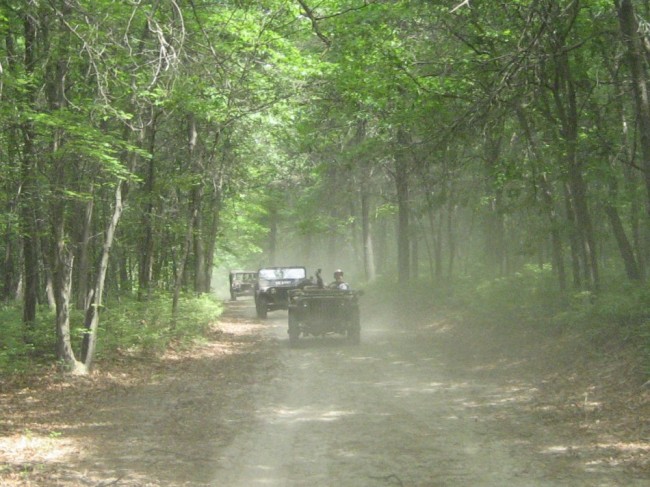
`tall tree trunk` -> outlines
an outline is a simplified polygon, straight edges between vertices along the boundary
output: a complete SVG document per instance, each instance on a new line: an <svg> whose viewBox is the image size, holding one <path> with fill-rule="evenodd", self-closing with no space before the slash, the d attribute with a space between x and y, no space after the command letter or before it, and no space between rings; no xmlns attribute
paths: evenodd
<svg viewBox="0 0 650 487"><path fill-rule="evenodd" d="M2 293L0 297L0 300L5 301L9 301L13 296L15 281L15 267L14 244L12 236L12 232L10 223L7 223L4 237L5 245L5 253L0 271L2 275Z"/></svg>
<svg viewBox="0 0 650 487"><path fill-rule="evenodd" d="M172 307L172 330L176 325L176 319L178 311L178 306L188 260L192 243L192 236L194 232L194 224L196 217L196 210L191 203L190 206L190 213L188 221L186 234L176 270L174 285Z"/></svg>
<svg viewBox="0 0 650 487"><path fill-rule="evenodd" d="M633 248L627 236L618 211L612 202L616 200L617 196L617 186L616 179L612 178L609 182L609 194L610 200L605 203L605 210L619 249L624 265L628 279L632 281L641 281L642 277L640 269L635 256Z"/></svg>
<svg viewBox="0 0 650 487"><path fill-rule="evenodd" d="M627 49L627 58L631 76L637 116L640 128L640 141L642 160L642 166L644 170L646 191L646 212L650 223L650 99L648 85L647 63L643 46L645 39L645 31L642 32L638 24L632 0L614 0L618 10L618 15L621 33Z"/></svg>
<svg viewBox="0 0 650 487"><path fill-rule="evenodd" d="M374 229L375 236L373 240L376 244L376 255L375 268L378 269L377 275L386 275L387 269L386 265L389 260L388 227L387 222L385 218L378 218Z"/></svg>
<svg viewBox="0 0 650 487"><path fill-rule="evenodd" d="M269 209L269 224L268 247L268 252L269 264L272 266L276 265L277 259L277 247L278 225L278 211L274 203L272 203Z"/></svg>
<svg viewBox="0 0 650 487"><path fill-rule="evenodd" d="M620 253L624 263L628 279L632 281L641 281L641 274L631 245L628 239L621 221L620 217L616 208L610 204L606 204L605 211L607 215L618 245Z"/></svg>
<svg viewBox="0 0 650 487"><path fill-rule="evenodd" d="M398 139L400 146L395 159L394 178L395 179L398 211L397 240L398 264L398 282L405 285L410 279L410 229L409 216L410 212L408 170L408 166L406 152L406 135L400 129L398 132Z"/></svg>
<svg viewBox="0 0 650 487"><path fill-rule="evenodd" d="M430 207L428 211L431 236L433 259L433 270L432 275L438 282L442 278L443 272L442 243L443 237L442 211L440 214L439 223L436 224L437 217L434 209Z"/></svg>
<svg viewBox="0 0 650 487"><path fill-rule="evenodd" d="M84 310L88 308L90 280L91 278L90 269L90 253L91 247L90 242L92 230L92 222L94 206L94 182L90 184L89 190L90 198L80 207L81 219L81 227L79 232L77 278L78 287L77 294L77 301L76 305L78 309Z"/></svg>
<svg viewBox="0 0 650 487"><path fill-rule="evenodd" d="M451 191L450 193L447 208L447 220L446 231L447 229L448 257L447 274L448 282L451 283L453 279L454 266L456 254L456 239L453 222L454 220L454 205Z"/></svg>
<svg viewBox="0 0 650 487"><path fill-rule="evenodd" d="M74 257L66 243L65 220L65 201L60 197L55 197L51 205L50 214L52 225L53 244L51 249L53 274L52 284L56 311L56 353L57 359L63 362L70 373L82 373L86 370L76 358L71 344L70 321L70 309L72 278ZM65 160L55 160L52 172L54 184L63 191L65 181Z"/></svg>
<svg viewBox="0 0 650 487"><path fill-rule="evenodd" d="M418 229L417 225L415 223L410 225L412 232L410 244L411 244L410 255L411 260L411 264L410 277L413 279L419 279L420 250L419 246Z"/></svg>
<svg viewBox="0 0 650 487"><path fill-rule="evenodd" d="M195 261L194 262L194 291L197 293L203 293L207 292L208 285L205 281L205 266L206 260L204 240L202 209L203 201L203 184L193 189L191 198L195 209L195 219L193 235L192 236Z"/></svg>
<svg viewBox="0 0 650 487"><path fill-rule="evenodd" d="M45 294L45 299L48 304L48 308L53 312L56 308L56 301L54 295L53 273L52 272L49 256L51 252L45 237L40 239L41 243L41 252L42 258L40 259L42 263L42 274L45 284L44 288Z"/></svg>
<svg viewBox="0 0 650 487"><path fill-rule="evenodd" d="M156 166L156 162L154 156L156 131L155 126L156 115L152 115L151 120L151 126L146 130L147 148L150 157L147 164L146 174L143 189L145 202L145 207L143 212L141 225L143 233L141 245L140 255L138 297L139 300L149 299L151 290L154 255L154 236L155 204Z"/></svg>
<svg viewBox="0 0 650 487"><path fill-rule="evenodd" d="M123 211L122 191L124 183L120 180L116 186L113 213L105 233L99 269L96 278L90 302L85 315L85 330L82 345L82 352L81 357L87 371L91 369L93 362L97 339L97 332L99 324L100 312L103 301L103 294L106 275L108 267L110 253L113 243L115 232Z"/></svg>
<svg viewBox="0 0 650 487"><path fill-rule="evenodd" d="M499 120L497 126L489 128L490 133L486 138L485 149L484 170L486 174L486 193L490 198L486 216L483 226L485 261L486 267L491 270L494 275L501 276L506 272L506 245L505 226L503 210L503 190L500 183L501 177L498 165L501 155L503 121Z"/></svg>
<svg viewBox="0 0 650 487"><path fill-rule="evenodd" d="M569 241L572 269L573 284L575 289L581 289L583 280L581 271L582 267L582 261L580 255L580 248L575 215L567 183L563 185L566 217L566 218L569 223Z"/></svg>
<svg viewBox="0 0 650 487"><path fill-rule="evenodd" d="M11 219L7 219L4 235L5 253L0 271L2 278L2 295L0 299L8 301L15 298L17 284L19 280L18 276L20 272L18 263L20 250L19 249L20 242L15 240L15 234ZM5 146L7 161L15 167L22 167L19 148L20 128L15 126L4 127L6 141ZM18 69L18 59L13 32L8 29L5 35L6 67L12 73L16 73ZM3 189L7 195L14 195L8 200L5 215L15 215L18 210L19 195L16 194L15 183L11 178L6 178L6 185ZM9 96L4 88L2 101Z"/></svg>
<svg viewBox="0 0 650 487"><path fill-rule="evenodd" d="M220 194L215 197L217 201L211 209L210 213L210 221L206 237L205 254L204 277L204 281L206 288L202 291L208 294L211 290L212 277L214 266L214 257L220 223L220 213L221 209Z"/></svg>
<svg viewBox="0 0 650 487"><path fill-rule="evenodd" d="M37 168L35 142L36 134L32 120L25 120L21 125L23 140L23 154L21 162L21 178L22 188L20 200L20 215L22 235L24 268L23 321L28 331L34 325L38 300L38 285L39 281L38 242L37 216L36 174ZM34 72L36 57L36 19L30 15L26 15L24 19L25 70L29 76ZM36 87L30 85L27 88L26 101L29 107L36 103ZM27 332L25 338L29 341Z"/></svg>
<svg viewBox="0 0 650 487"><path fill-rule="evenodd" d="M206 255L206 238L210 237L205 235L203 212L204 200L204 187L203 180L205 169L199 159L200 157L196 150L198 138L198 134L195 117L190 115L188 121L188 155L191 166L195 168L194 172L200 176L201 183L192 188L191 197L195 218L193 234L194 264L194 292L199 293L209 293L210 283L206 278L206 263L208 259Z"/></svg>
<svg viewBox="0 0 650 487"><path fill-rule="evenodd" d="M581 250L585 258L585 277L591 289L598 290L599 286L599 275L598 262L593 227L587 201L587 187L582 174L582 163L578 158L577 150L578 138L578 113L575 87L571 74L569 59L566 51L562 45L560 52L556 54L556 85L554 91L557 112L562 125L561 130L564 143L564 150L567 167L569 191L576 222Z"/></svg>
<svg viewBox="0 0 650 487"><path fill-rule="evenodd" d="M363 263L365 278L368 281L374 281L376 274L374 259L374 252L372 236L372 227L370 217L370 208L369 195L365 188L362 188L360 197L361 201L362 236L363 250Z"/></svg>

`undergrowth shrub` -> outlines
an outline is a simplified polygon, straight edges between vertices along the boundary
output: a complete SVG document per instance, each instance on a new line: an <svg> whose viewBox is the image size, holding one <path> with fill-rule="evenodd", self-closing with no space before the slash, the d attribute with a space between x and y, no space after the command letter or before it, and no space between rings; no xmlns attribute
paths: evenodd
<svg viewBox="0 0 650 487"><path fill-rule="evenodd" d="M562 293L550 267L528 266L509 276L498 278L482 278L456 277L452 283L447 282L433 283L426 281L411 282L407 287L385 280L368 285L368 298L373 300L370 307L376 306L388 312L391 308L418 318L423 322L439 310L444 310L445 315L459 322L468 321L500 330L511 328L535 330L543 335L554 336L565 333L577 334L586 345L598 353L614 352L622 347L639 354L650 376L650 289L647 284L635 284L605 276L603 280L603 288L598 292L568 290Z"/></svg>
<svg viewBox="0 0 650 487"><path fill-rule="evenodd" d="M152 297L149 301L143 302L123 297L119 302L108 302L101 312L97 346L97 359L109 359L116 354L153 354L161 352L173 342L178 347L187 346L201 337L222 312L222 302L209 295L196 296L191 295L181 296L176 320L172 324L170 296L161 294ZM50 365L56 360L55 351L56 341L54 312L45 307L39 308L36 321L29 330L22 325L22 309L19 302L0 306L0 322L3 326L0 342L0 374L17 374L29 372L39 365ZM71 310L72 345L78 359L83 332L83 311Z"/></svg>
<svg viewBox="0 0 650 487"><path fill-rule="evenodd" d="M106 357L115 352L135 354L155 354L165 350L172 341L180 346L185 346L204 334L209 326L216 320L223 310L222 303L211 295L184 295L180 297L176 320L172 320L170 296L159 294L144 302L123 299L115 308L109 306L102 312L98 344L98 357Z"/></svg>
<svg viewBox="0 0 650 487"><path fill-rule="evenodd" d="M0 373L21 373L30 369L35 363L55 360L55 345L56 341L53 324L54 314L46 307L40 308L37 314L36 320L29 329L22 325L22 309L19 305L5 304L0 309L0 323L2 323L2 332L0 336Z"/></svg>

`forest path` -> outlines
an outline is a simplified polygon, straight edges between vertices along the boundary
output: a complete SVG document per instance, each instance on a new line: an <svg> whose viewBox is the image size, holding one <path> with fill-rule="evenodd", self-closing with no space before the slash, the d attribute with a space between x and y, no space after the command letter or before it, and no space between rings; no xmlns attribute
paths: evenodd
<svg viewBox="0 0 650 487"><path fill-rule="evenodd" d="M528 356L523 349L513 357L503 353L507 339L485 332L431 317L419 325L402 310L387 312L370 307L362 313L362 345L349 345L342 337L304 338L295 350L288 347L285 311L272 312L264 322L257 321L251 299L230 303L206 342L190 350L172 350L161 359L130 358L79 382L55 381L0 396L0 485L4 486L241 487L268 486L299 487L572 486L648 486L649 441L637 439L648 427L647 400L606 414L620 394L605 395L582 381L568 382L517 357ZM637 432L622 441L620 436L596 433L595 428L610 425L609 416L631 424ZM530 347L540 346L526 337Z"/></svg>
<svg viewBox="0 0 650 487"><path fill-rule="evenodd" d="M264 335L280 345L278 373L254 394L254 417L229 446L217 452L218 465L214 485L242 486L375 486L392 485L415 486L590 486L647 485L647 479L630 477L625 472L586 458L569 432L551 427L531 413L531 404L536 393L535 385L521 378L505 377L463 365L462 355L469 351L440 349L449 344L428 340L410 330L384 326L376 320L364 321L362 346L349 346L342 337L304 338L297 349L288 349L286 329L286 313L276 312L265 322ZM253 320L252 310L239 308Z"/></svg>

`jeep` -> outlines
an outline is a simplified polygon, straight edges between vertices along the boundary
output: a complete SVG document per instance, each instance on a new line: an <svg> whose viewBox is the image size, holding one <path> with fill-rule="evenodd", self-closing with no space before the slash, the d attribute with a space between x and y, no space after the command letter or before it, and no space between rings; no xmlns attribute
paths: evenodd
<svg viewBox="0 0 650 487"><path fill-rule="evenodd" d="M288 309L288 291L304 286L309 281L306 276L306 271L305 267L295 266L289 267L267 267L259 269L255 286L255 305L258 318L263 319L267 318L267 312L282 309Z"/></svg>

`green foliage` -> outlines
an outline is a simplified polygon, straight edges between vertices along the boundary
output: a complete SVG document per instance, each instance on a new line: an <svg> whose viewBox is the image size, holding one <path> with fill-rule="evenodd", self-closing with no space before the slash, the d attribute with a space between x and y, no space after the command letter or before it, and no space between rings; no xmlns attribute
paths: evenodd
<svg viewBox="0 0 650 487"><path fill-rule="evenodd" d="M2 338L0 342L0 376L4 373L11 374L28 372L40 363L51 363L55 357L55 336L52 332L52 323L54 316L52 312L46 308L41 308L37 316L37 320L29 330L22 325L22 308L15 304L10 305L6 304L0 307L0 322L3 323Z"/></svg>
<svg viewBox="0 0 650 487"><path fill-rule="evenodd" d="M617 284L597 295L587 292L578 292L568 298L557 290L552 274L548 268L536 268L531 266L508 278L490 279L457 279L452 289L446 284L427 281L412 282L405 288L390 280L377 281L366 287L367 293L363 303L367 314L375 313L381 316L396 316L395 323L406 317L417 323L424 323L437 313L455 317L458 323L469 321L491 329L496 333L507 333L511 330L523 331L530 330L549 336L573 335L595 354L610 354L625 349L640 356L650 377L650 289L643 285Z"/></svg>
<svg viewBox="0 0 650 487"><path fill-rule="evenodd" d="M120 303L109 304L102 310L99 336L98 355L101 359L110 361L115 354L143 355L160 353L173 343L177 346L189 346L196 340L201 338L222 312L223 308L222 303L209 295L194 296L190 295L182 296L179 303L179 312L174 324L171 319L171 307L169 296L160 294L145 302L128 299L122 299ZM0 310L0 320L3 324L2 340L0 344L0 374L17 374L33 372L40 367L52 363L55 358L55 339L52 331L53 313L46 308L40 309L36 322L29 332L24 331L20 306L14 305L5 305ZM83 314L75 310L72 314L73 331L73 344L79 344L84 332L82 325Z"/></svg>
<svg viewBox="0 0 650 487"><path fill-rule="evenodd" d="M650 354L650 313L650 290L643 286L637 286L626 283L617 287L611 287L607 290L595 295L589 292L582 292L574 293L570 299L568 307L563 311L555 315L553 321L558 326L587 331L595 336L608 335L613 329L619 338L641 344L645 341L646 353Z"/></svg>
<svg viewBox="0 0 650 487"><path fill-rule="evenodd" d="M98 357L110 360L113 353L144 354L155 354L164 351L172 342L185 347L203 335L223 310L221 302L208 295L195 296L191 295L183 295L179 301L179 309L175 322L172 321L171 308L168 295L159 294L146 301L122 300L117 307L108 306L102 313L99 336Z"/></svg>
<svg viewBox="0 0 650 487"><path fill-rule="evenodd" d="M562 309L564 300L556 285L556 279L549 264L541 267L527 264L522 270L505 277L497 278L484 278L477 282L469 279L461 280L462 284L455 290L468 306L472 313L478 316L482 315L489 319L496 319L508 315L511 319L524 321L534 324L538 319L550 316L555 311Z"/></svg>

